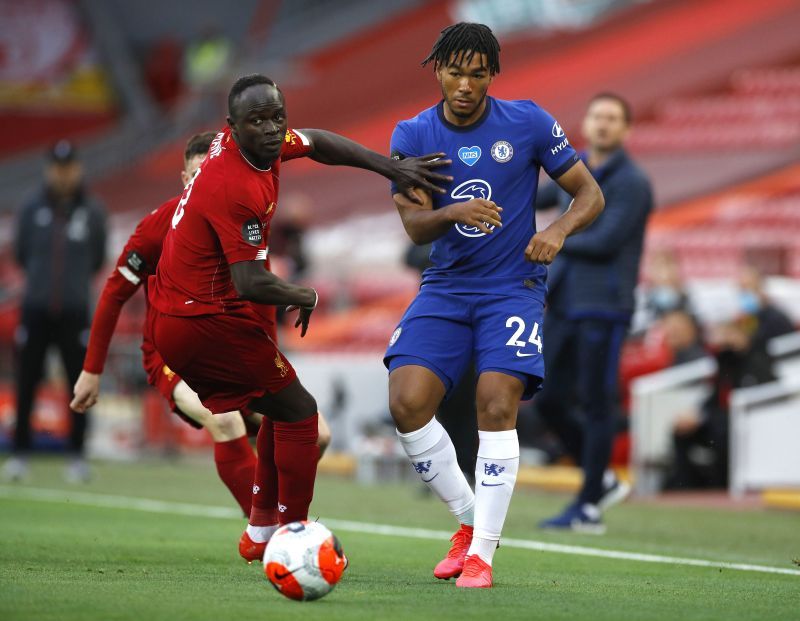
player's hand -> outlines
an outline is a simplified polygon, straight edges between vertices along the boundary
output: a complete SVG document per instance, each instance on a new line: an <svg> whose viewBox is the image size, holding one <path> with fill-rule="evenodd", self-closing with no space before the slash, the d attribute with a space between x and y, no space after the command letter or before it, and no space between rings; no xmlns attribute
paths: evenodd
<svg viewBox="0 0 800 621"><path fill-rule="evenodd" d="M90 408L97 403L99 393L100 375L82 371L74 387L74 396L70 404L70 409L76 412L84 413Z"/></svg>
<svg viewBox="0 0 800 621"><path fill-rule="evenodd" d="M398 188L408 199L417 204L423 204L423 200L414 192L414 187L434 193L445 194L446 190L435 183L450 183L454 177L434 172L433 169L451 164L453 160L445 159L446 154L439 152L417 157L390 160L392 168L390 174L390 179L396 184Z"/></svg>
<svg viewBox="0 0 800 621"><path fill-rule="evenodd" d="M484 233L492 234L494 227L502 227L501 217L502 207L497 205L492 201L479 198L474 198L467 201L453 204L447 207L450 219L454 222L478 229Z"/></svg>
<svg viewBox="0 0 800 621"><path fill-rule="evenodd" d="M301 327L301 338L304 337L308 329L311 315L318 303L319 299L318 293L313 288L309 290L314 293L314 302L312 306L305 306L291 305L286 308L287 313L298 309L299 313L295 323L295 328Z"/></svg>
<svg viewBox="0 0 800 621"><path fill-rule="evenodd" d="M526 259L532 262L547 265L551 264L554 259L563 246L566 236L560 229L551 226L542 231L535 234L531 239L525 251L525 255Z"/></svg>

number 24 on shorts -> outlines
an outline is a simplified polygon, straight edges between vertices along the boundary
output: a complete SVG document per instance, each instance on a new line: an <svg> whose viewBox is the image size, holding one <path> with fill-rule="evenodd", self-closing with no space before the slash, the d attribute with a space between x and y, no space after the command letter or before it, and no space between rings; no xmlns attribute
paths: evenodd
<svg viewBox="0 0 800 621"><path fill-rule="evenodd" d="M526 323L521 317L515 316L507 318L506 325L507 328L515 328L514 332L505 345L512 347L524 348L526 343L519 339L526 330ZM542 354L542 340L539 331L539 326L538 322L534 322L532 330L527 342L537 345L538 353Z"/></svg>

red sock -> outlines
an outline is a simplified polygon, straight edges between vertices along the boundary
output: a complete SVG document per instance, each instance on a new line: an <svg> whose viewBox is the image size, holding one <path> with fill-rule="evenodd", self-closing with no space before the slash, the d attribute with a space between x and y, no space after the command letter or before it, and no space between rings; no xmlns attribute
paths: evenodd
<svg viewBox="0 0 800 621"><path fill-rule="evenodd" d="M309 506L312 500L319 452L317 444L318 434L318 414L295 423L274 422L275 462L278 472L278 485L279 519L280 524L307 519Z"/></svg>
<svg viewBox="0 0 800 621"><path fill-rule="evenodd" d="M273 422L264 415L257 437L256 446L258 460L255 469L255 475L252 498L252 508L249 513L250 517L249 523L254 526L270 526L278 523L278 472L275 465L275 450Z"/></svg>
<svg viewBox="0 0 800 621"><path fill-rule="evenodd" d="M249 515L251 504L252 490L255 473L256 459L246 435L232 440L214 443L214 456L217 469L220 478L227 487L234 497L245 515Z"/></svg>

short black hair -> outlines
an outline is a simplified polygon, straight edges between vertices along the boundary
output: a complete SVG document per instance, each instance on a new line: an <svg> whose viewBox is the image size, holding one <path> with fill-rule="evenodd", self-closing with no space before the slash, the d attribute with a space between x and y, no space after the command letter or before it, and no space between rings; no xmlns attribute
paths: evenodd
<svg viewBox="0 0 800 621"><path fill-rule="evenodd" d="M194 135L187 141L184 152L184 162L188 161L193 157L199 155L205 156L208 152L211 144L216 135L216 132L202 132Z"/></svg>
<svg viewBox="0 0 800 621"><path fill-rule="evenodd" d="M484 24L461 22L444 28L434 44L429 56L422 61L423 67L432 61L435 71L438 67L449 65L452 55L454 62L459 63L463 61L469 63L476 53L485 55L487 60L487 69L491 75L499 74L500 70L499 56L500 46L496 38L489 27Z"/></svg>
<svg viewBox="0 0 800 621"><path fill-rule="evenodd" d="M233 117L233 108L236 100L240 94L250 87L261 84L277 87L276 83L270 78L261 74L248 74L237 79L230 89L228 97L228 114Z"/></svg>
<svg viewBox="0 0 800 621"><path fill-rule="evenodd" d="M627 125L631 124L633 120L632 108L627 99L617 93L609 91L606 91L595 94L589 101L588 105L590 106L597 101L602 100L610 100L619 104L622 109L624 119Z"/></svg>

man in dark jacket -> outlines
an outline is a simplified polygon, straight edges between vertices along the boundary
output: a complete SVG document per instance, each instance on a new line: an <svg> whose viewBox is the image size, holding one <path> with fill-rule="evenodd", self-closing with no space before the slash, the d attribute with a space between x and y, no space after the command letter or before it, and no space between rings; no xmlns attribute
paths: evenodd
<svg viewBox="0 0 800 621"><path fill-rule="evenodd" d="M745 265L741 270L739 276L739 309L743 322L751 334L753 344L756 349L768 350L768 344L772 339L795 331L795 327L787 314L773 303L767 294L762 274L754 265Z"/></svg>
<svg viewBox="0 0 800 621"><path fill-rule="evenodd" d="M72 143L60 140L48 154L44 188L19 211L15 244L16 260L27 276L21 311L21 320L16 332L17 358L17 416L12 457L4 464L3 473L7 479L20 479L27 474L26 454L32 449L30 417L37 387L42 378L47 351L52 344L58 346L65 369L69 386L73 386L81 371L89 325L89 293L91 279L105 259L106 227L104 209L86 194L83 185L83 171ZM79 481L88 479L88 468L82 457L86 430L86 415L72 412L69 445L72 458L66 472L68 480Z"/></svg>
<svg viewBox="0 0 800 621"><path fill-rule="evenodd" d="M562 514L542 523L541 527L603 532L602 510L625 497L629 488L606 471L609 464L617 420L617 390L620 353L634 307L634 289L637 283L646 222L653 202L650 182L645 174L632 160L622 146L631 124L630 107L624 99L612 93L602 93L591 99L583 125L583 134L589 146L583 158L602 190L606 201L605 211L586 230L567 239L562 250L550 268L548 279L549 297L544 333L548 336L543 349L548 378L536 401L538 410L584 471L584 483L577 498ZM565 210L568 206L568 198L551 185L537 200L537 209L558 204Z"/></svg>

